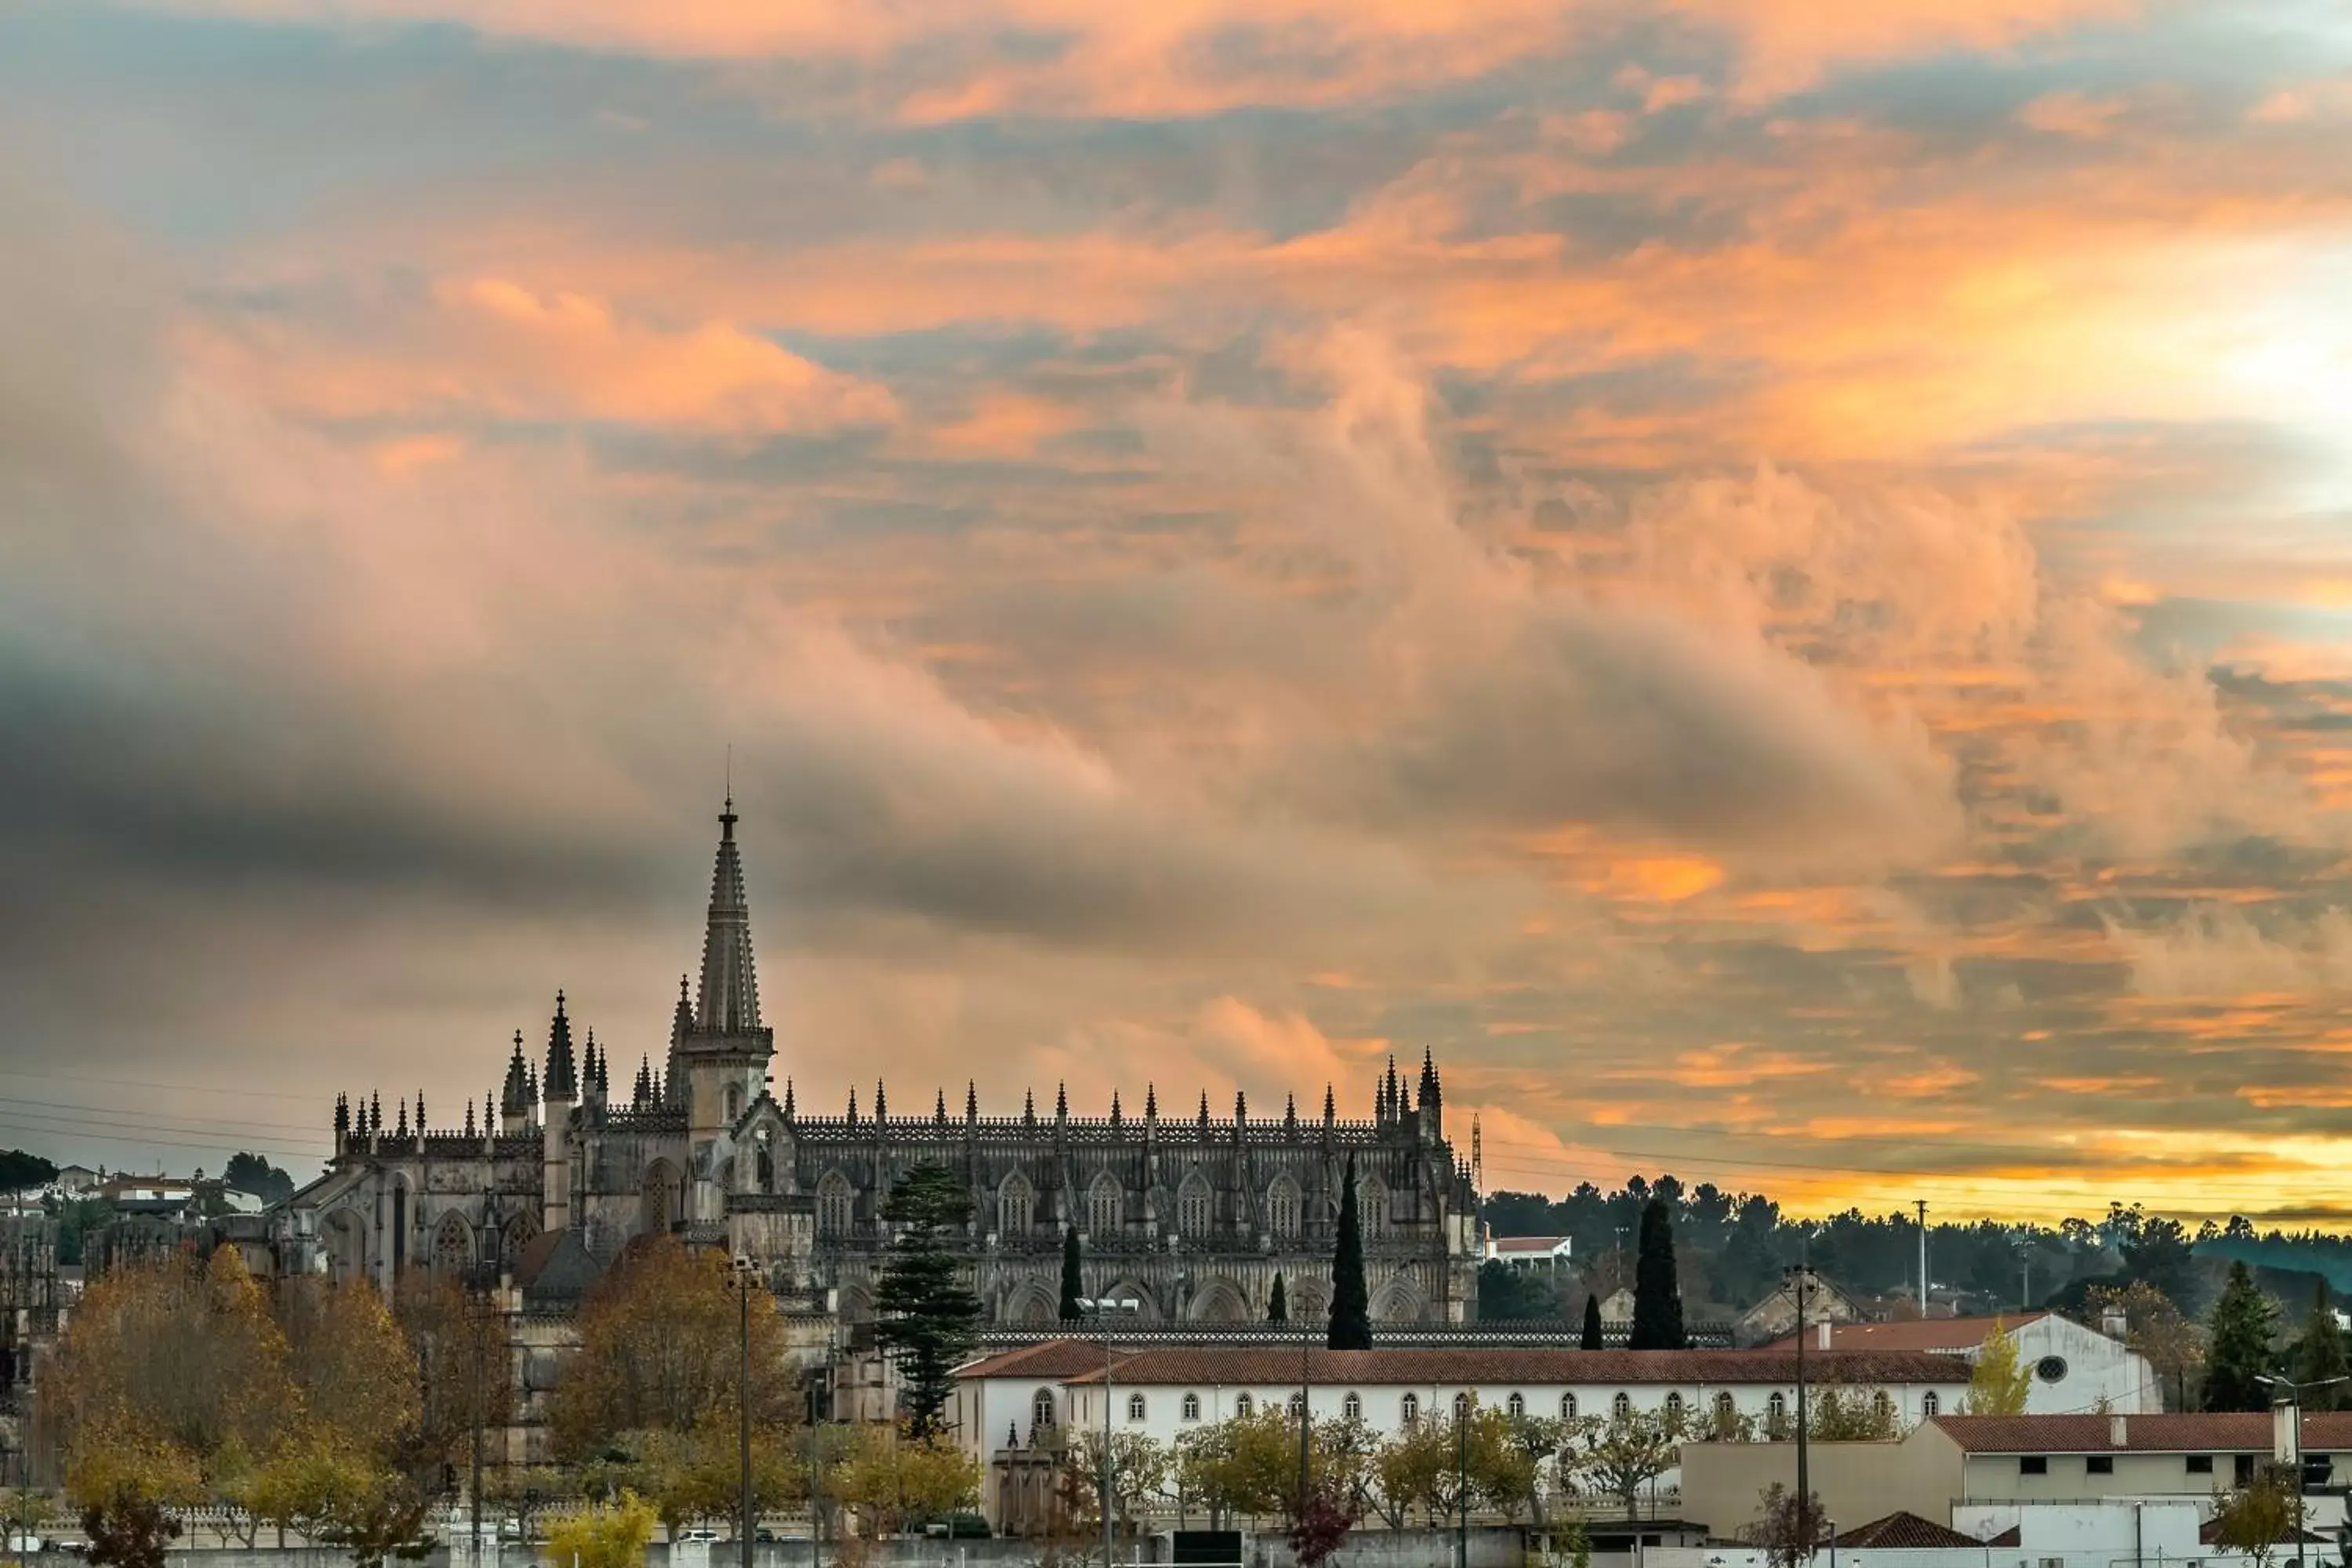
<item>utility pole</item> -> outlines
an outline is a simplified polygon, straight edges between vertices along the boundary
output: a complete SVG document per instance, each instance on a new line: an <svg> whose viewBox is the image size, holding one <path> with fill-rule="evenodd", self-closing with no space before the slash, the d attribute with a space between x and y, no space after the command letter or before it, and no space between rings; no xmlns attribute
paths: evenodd
<svg viewBox="0 0 2352 1568"><path fill-rule="evenodd" d="M1457 1568L1468 1568L1467 1530L1468 1526L1469 1497L1466 1481L1467 1426L1472 1409L1468 1394L1457 1394L1456 1411L1457 1442Z"/></svg>
<svg viewBox="0 0 2352 1568"><path fill-rule="evenodd" d="M756 1265L748 1256L739 1255L734 1258L735 1282L739 1297L740 1350L740 1355L739 1394L740 1486L739 1557L740 1568L752 1568L755 1518L751 1460L751 1396L752 1393L749 1325L751 1294L757 1279Z"/></svg>
<svg viewBox="0 0 2352 1568"><path fill-rule="evenodd" d="M1801 1242L1801 1260L1792 1274L1792 1287L1795 1298L1797 1339L1796 1369L1797 1414L1796 1440L1797 1503L1801 1542L1809 1561L1812 1553L1813 1525L1809 1475L1807 1386L1805 1377L1805 1342L1808 1336L1805 1312L1810 1270Z"/></svg>
<svg viewBox="0 0 2352 1568"><path fill-rule="evenodd" d="M1928 1315L1929 1284L1927 1258L1927 1204L1926 1200L1915 1200L1918 1217L1918 1270L1919 1290L1918 1300L1921 1318L1925 1320Z"/></svg>
<svg viewBox="0 0 2352 1568"><path fill-rule="evenodd" d="M1138 1312L1141 1302L1134 1298L1081 1298L1078 1302L1081 1310L1092 1312L1102 1324L1105 1358L1103 1390L1105 1403L1100 1489L1103 1532L1103 1561L1106 1568L1111 1563L1114 1551L1114 1463L1112 1448L1113 1354L1112 1324L1115 1312Z"/></svg>
<svg viewBox="0 0 2352 1568"><path fill-rule="evenodd" d="M1310 1431L1311 1411L1310 1341L1307 1321L1301 1320L1301 1368L1297 1503L1295 1519L1303 1524L1310 1489Z"/></svg>

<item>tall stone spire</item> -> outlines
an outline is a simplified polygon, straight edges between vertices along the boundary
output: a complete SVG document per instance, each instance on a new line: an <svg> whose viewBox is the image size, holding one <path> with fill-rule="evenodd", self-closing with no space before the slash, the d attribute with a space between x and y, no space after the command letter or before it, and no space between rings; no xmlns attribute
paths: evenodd
<svg viewBox="0 0 2352 1568"><path fill-rule="evenodd" d="M738 819L730 794L719 819L723 832L716 855L697 1016L699 1031L707 1035L751 1034L761 1027L745 884L740 853L733 833Z"/></svg>
<svg viewBox="0 0 2352 1568"><path fill-rule="evenodd" d="M528 1066L523 1052L523 1034L518 1029L513 1037L513 1050L509 1063L499 1100L502 1116L511 1118L527 1117L533 1097L529 1079Z"/></svg>
<svg viewBox="0 0 2352 1568"><path fill-rule="evenodd" d="M578 1088L573 1047L563 992L559 991L555 1014L551 1021L546 1063L542 1079L543 1092L547 1100L570 1102L578 1100Z"/></svg>

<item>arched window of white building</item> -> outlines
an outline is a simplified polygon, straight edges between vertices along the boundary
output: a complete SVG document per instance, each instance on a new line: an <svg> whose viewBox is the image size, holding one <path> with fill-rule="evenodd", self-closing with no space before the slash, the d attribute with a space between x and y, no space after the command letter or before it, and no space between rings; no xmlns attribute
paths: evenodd
<svg viewBox="0 0 2352 1568"><path fill-rule="evenodd" d="M1458 1421L1468 1418L1473 1407L1473 1402L1470 1394L1465 1391L1457 1393L1453 1401L1453 1412L1454 1419Z"/></svg>
<svg viewBox="0 0 2352 1568"><path fill-rule="evenodd" d="M1249 1393L1242 1392L1237 1395L1235 1403L1235 1414L1238 1418L1249 1419L1255 1413L1254 1400Z"/></svg>
<svg viewBox="0 0 2352 1568"><path fill-rule="evenodd" d="M1350 1391L1343 1397L1342 1409L1343 1417L1351 1420L1360 1419L1362 1415L1362 1401L1359 1394Z"/></svg>
<svg viewBox="0 0 2352 1568"><path fill-rule="evenodd" d="M1301 1414L1304 1399L1304 1394L1295 1392L1288 1396L1287 1407L1290 1416L1295 1419Z"/></svg>
<svg viewBox="0 0 2352 1568"><path fill-rule="evenodd" d="M1922 1413L1924 1417L1932 1418L1940 1415L1940 1397L1935 1391L1928 1391L1922 1397Z"/></svg>
<svg viewBox="0 0 2352 1568"><path fill-rule="evenodd" d="M1670 1431L1677 1431L1681 1428L1685 1410L1685 1404L1683 1396L1679 1391L1670 1391L1664 1401L1664 1413Z"/></svg>
<svg viewBox="0 0 2352 1568"><path fill-rule="evenodd" d="M1508 1395L1507 1402L1507 1411L1508 1415L1516 1420L1526 1415L1526 1400L1521 1393L1515 1391Z"/></svg>
<svg viewBox="0 0 2352 1568"><path fill-rule="evenodd" d="M1033 1425L1038 1428L1050 1428L1055 1425L1055 1410L1054 1397L1050 1390L1039 1389L1033 1397Z"/></svg>
<svg viewBox="0 0 2352 1568"><path fill-rule="evenodd" d="M1198 1421L1201 1417L1202 1406L1199 1395L1193 1392L1187 1392L1182 1397L1181 1408L1181 1418L1186 1421Z"/></svg>
<svg viewBox="0 0 2352 1568"><path fill-rule="evenodd" d="M1566 1392L1560 1396L1559 1412L1561 1418L1565 1420L1575 1420L1578 1415L1578 1405L1577 1397L1573 1392Z"/></svg>
<svg viewBox="0 0 2352 1568"><path fill-rule="evenodd" d="M1785 1435L1787 1424L1787 1400L1783 1394L1776 1390L1769 1397L1767 1410L1768 1433L1775 1438Z"/></svg>
<svg viewBox="0 0 2352 1568"><path fill-rule="evenodd" d="M1629 1417L1632 1412L1632 1402L1628 1394L1621 1391L1614 1395L1612 1402L1612 1415L1621 1420Z"/></svg>
<svg viewBox="0 0 2352 1568"><path fill-rule="evenodd" d="M855 1194L849 1181L839 1171L830 1171L820 1182L817 1192L817 1228L819 1236L837 1237L848 1235L852 1226Z"/></svg>
<svg viewBox="0 0 2352 1568"><path fill-rule="evenodd" d="M1400 1407L1401 1424L1407 1426L1416 1424L1419 1416L1420 1404L1416 1394L1407 1393L1402 1398Z"/></svg>
<svg viewBox="0 0 2352 1568"><path fill-rule="evenodd" d="M1131 1393L1128 1397L1127 1417L1129 1422L1141 1422L1146 1419L1147 1405L1146 1396L1140 1393Z"/></svg>

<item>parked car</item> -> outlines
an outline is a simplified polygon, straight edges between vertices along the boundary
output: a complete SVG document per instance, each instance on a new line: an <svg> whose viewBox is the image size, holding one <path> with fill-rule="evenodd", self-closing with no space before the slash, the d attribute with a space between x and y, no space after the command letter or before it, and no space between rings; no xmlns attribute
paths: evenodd
<svg viewBox="0 0 2352 1568"><path fill-rule="evenodd" d="M673 1543L701 1544L707 1545L718 1542L720 1538L714 1530L698 1527L687 1530L672 1537Z"/></svg>

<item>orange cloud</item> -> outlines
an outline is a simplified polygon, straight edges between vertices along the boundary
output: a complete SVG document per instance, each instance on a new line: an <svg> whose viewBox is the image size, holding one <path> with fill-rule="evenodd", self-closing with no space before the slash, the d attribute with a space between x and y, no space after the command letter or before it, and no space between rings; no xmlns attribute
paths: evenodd
<svg viewBox="0 0 2352 1568"><path fill-rule="evenodd" d="M729 437L888 424L898 412L887 388L818 365L730 321L706 320L679 329L625 315L604 299L571 291L532 289L499 277L443 280L424 302L384 300L343 336L299 334L283 326L244 321L236 331L195 333L196 350L280 405L337 419L451 416L492 419L610 421L663 428L698 428Z"/></svg>

